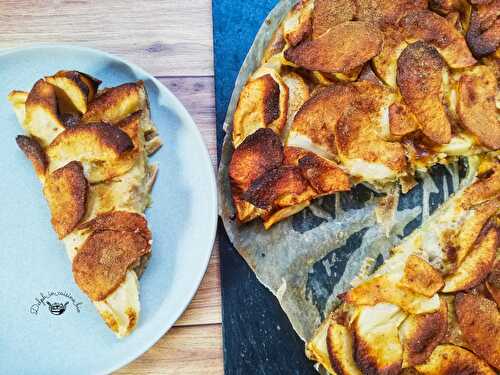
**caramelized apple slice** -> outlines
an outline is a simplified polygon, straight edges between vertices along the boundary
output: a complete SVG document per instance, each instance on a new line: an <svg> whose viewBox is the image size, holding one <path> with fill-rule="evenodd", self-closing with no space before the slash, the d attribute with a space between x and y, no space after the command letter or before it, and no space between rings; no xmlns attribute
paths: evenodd
<svg viewBox="0 0 500 375"><path fill-rule="evenodd" d="M500 370L500 314L497 306L494 302L479 295L465 294L459 294L455 300L456 312L460 328L464 335L465 339L475 353L486 360L489 364Z"/></svg>
<svg viewBox="0 0 500 375"><path fill-rule="evenodd" d="M332 367L337 375L361 375L360 369L359 371L354 360L353 351L353 342L352 335L346 327L335 322L332 322L329 327L326 339L329 357Z"/></svg>
<svg viewBox="0 0 500 375"><path fill-rule="evenodd" d="M427 262L423 259L412 254L408 259L406 263L402 279L399 281L399 285L430 298L444 286L444 281L439 272Z"/></svg>
<svg viewBox="0 0 500 375"><path fill-rule="evenodd" d="M462 74L459 80L458 87L457 110L461 125L477 137L480 143L493 150L500 149L500 123L497 116L496 100L497 90L497 82L494 71L490 68L481 64Z"/></svg>
<svg viewBox="0 0 500 375"><path fill-rule="evenodd" d="M402 53L398 60L397 79L397 83L405 102L416 116L422 131L429 139L438 144L445 144L450 142L451 138L451 125L449 121L444 107L440 99L443 74L445 67L443 61L437 50L421 41L408 46Z"/></svg>
<svg viewBox="0 0 500 375"><path fill-rule="evenodd" d="M23 152L29 160L30 160L37 175L42 178L44 175L48 164L47 159L45 153L39 143L35 139L22 135L16 136L16 142L18 146Z"/></svg>
<svg viewBox="0 0 500 375"><path fill-rule="evenodd" d="M286 59L299 66L312 70L328 73L347 73L360 66L380 52L383 40L383 34L377 29L368 23L357 21L348 21L331 28L317 39L303 41L298 45L285 50L284 55Z"/></svg>
<svg viewBox="0 0 500 375"><path fill-rule="evenodd" d="M83 172L83 167L78 161L71 161L63 167L54 171L46 178L43 191L48 203L52 217L51 222L60 240L73 231L85 214L89 187Z"/></svg>
<svg viewBox="0 0 500 375"><path fill-rule="evenodd" d="M473 57L462 34L449 22L444 18L429 10L423 10L407 14L400 22L400 26L403 28L406 41L410 43L420 40L432 45L436 48L451 68L462 68L474 65L476 61Z"/></svg>
<svg viewBox="0 0 500 375"><path fill-rule="evenodd" d="M427 375L440 375L463 374L486 375L494 375L495 373L485 362L467 350L454 345L438 345L425 364L414 366L420 374Z"/></svg>
<svg viewBox="0 0 500 375"><path fill-rule="evenodd" d="M410 12L427 8L427 0L356 0L356 19L364 21L370 22L382 28L393 25L396 25L399 20L406 14Z"/></svg>
<svg viewBox="0 0 500 375"><path fill-rule="evenodd" d="M470 19L470 25L466 36L469 46L476 57L484 57L494 53L500 47L500 20L499 16L500 12L500 3L495 0L478 4L477 6L472 12Z"/></svg>
<svg viewBox="0 0 500 375"><path fill-rule="evenodd" d="M499 232L497 228L493 225L487 225L478 239L475 246L465 258L462 263L454 273L445 279L445 285L442 291L445 293L455 292L472 288L485 279L492 269L494 264L496 252L498 248Z"/></svg>
<svg viewBox="0 0 500 375"><path fill-rule="evenodd" d="M285 40L293 47L310 35L312 28L312 12L314 5L314 0L301 0L294 7L283 22L283 32Z"/></svg>
<svg viewBox="0 0 500 375"><path fill-rule="evenodd" d="M234 147L238 147L244 140L247 137L258 129L263 128L270 128L278 134L281 134L286 122L288 103L288 88L277 74L266 74L256 78L250 79L246 84L240 94L239 100L234 114L232 135Z"/></svg>
<svg viewBox="0 0 500 375"><path fill-rule="evenodd" d="M61 113L72 113L77 112L81 114L87 112L88 103L92 101L96 94L99 85L101 81L82 73L75 71L59 71L53 76L44 78L46 81L56 87L56 93L58 100L58 106Z"/></svg>
<svg viewBox="0 0 500 375"><path fill-rule="evenodd" d="M131 169L135 162L134 144L128 135L122 130L112 125L97 123L99 124L82 125L68 129L57 137L50 145L46 151L50 162L49 167L51 171L58 168L72 160L77 160L81 162L84 167L89 182L94 183L106 180L120 175Z"/></svg>
<svg viewBox="0 0 500 375"><path fill-rule="evenodd" d="M35 83L26 100L25 117L23 126L30 135L35 137L40 143L42 147L46 146L58 135L64 131L64 126L58 116L57 100L54 86L43 80L40 80Z"/></svg>

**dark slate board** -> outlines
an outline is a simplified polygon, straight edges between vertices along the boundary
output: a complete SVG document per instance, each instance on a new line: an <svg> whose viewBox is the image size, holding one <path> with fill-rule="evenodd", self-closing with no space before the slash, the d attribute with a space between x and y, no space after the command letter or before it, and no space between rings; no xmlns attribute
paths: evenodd
<svg viewBox="0 0 500 375"><path fill-rule="evenodd" d="M258 282L254 274L229 242L221 222L219 222L223 311L223 328L225 373L229 375L238 374L291 374L312 375L317 373L304 355L304 344L296 334L274 296ZM259 28L267 15L276 4L277 0L212 0L214 45L217 139L219 156L224 135L222 128L227 108L239 70Z"/></svg>

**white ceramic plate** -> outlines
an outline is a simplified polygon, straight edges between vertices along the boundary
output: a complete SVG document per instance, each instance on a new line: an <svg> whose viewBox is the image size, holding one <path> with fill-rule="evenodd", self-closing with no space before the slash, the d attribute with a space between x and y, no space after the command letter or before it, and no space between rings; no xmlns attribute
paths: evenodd
<svg viewBox="0 0 500 375"><path fill-rule="evenodd" d="M205 272L214 242L217 220L217 200L215 180L209 156L200 134L188 112L166 87L143 70L114 56L92 49L52 45L0 52L0 359L0 374L89 374L108 373L132 361L154 344L176 321L192 299ZM62 69L83 71L101 79L103 88L141 79L145 81L150 100L152 117L165 144L151 160L160 163L160 171L153 192L153 206L146 212L154 237L153 254L141 281L141 317L136 331L127 338L119 341L105 325L90 302L74 283L69 262L63 247L51 228L49 212L41 191L41 187L29 162L17 147L14 137L23 133L6 98L12 89L29 91L37 79ZM46 300L52 303L68 303L63 315L55 315L50 312Z"/></svg>

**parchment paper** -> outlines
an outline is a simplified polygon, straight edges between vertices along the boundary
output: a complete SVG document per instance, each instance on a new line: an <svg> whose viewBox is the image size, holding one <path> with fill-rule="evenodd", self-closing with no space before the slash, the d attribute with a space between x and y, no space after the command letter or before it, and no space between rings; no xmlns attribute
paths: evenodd
<svg viewBox="0 0 500 375"><path fill-rule="evenodd" d="M389 200L384 194L378 193L363 185L358 185L350 192L337 194L316 200L310 207L290 218L277 224L267 231L259 220L240 226L235 219L228 175L228 166L233 150L230 137L232 118L241 90L248 78L260 64L264 50L283 18L297 1L283 0L270 13L260 29L239 73L227 112L224 127L226 134L223 145L219 170L220 214L229 237L236 249L254 271L257 277L278 299L298 335L305 341L309 340L320 323L338 302L336 296L346 290L357 275L371 272L388 254L388 250L417 228L425 219L461 185L468 183L470 176L467 172L467 159L448 166L435 166L427 173L418 175L419 184L409 193L401 196L396 190L393 195L395 206L392 215L385 215L386 219L379 223L380 204Z"/></svg>

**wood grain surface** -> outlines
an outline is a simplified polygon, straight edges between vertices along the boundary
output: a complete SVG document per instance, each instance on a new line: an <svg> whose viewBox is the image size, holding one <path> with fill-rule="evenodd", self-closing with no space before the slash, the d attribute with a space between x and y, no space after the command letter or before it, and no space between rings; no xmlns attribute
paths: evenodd
<svg viewBox="0 0 500 375"><path fill-rule="evenodd" d="M42 43L61 43L96 48L116 55L140 66L155 76L180 99L192 116L204 138L215 169L216 161L216 150L212 37L211 0L150 0L144 1L116 0L0 0L0 49L27 46ZM171 330L145 354L121 370L116 374L223 374L221 319L221 302L218 248L216 244L205 276L195 297L189 307Z"/></svg>

